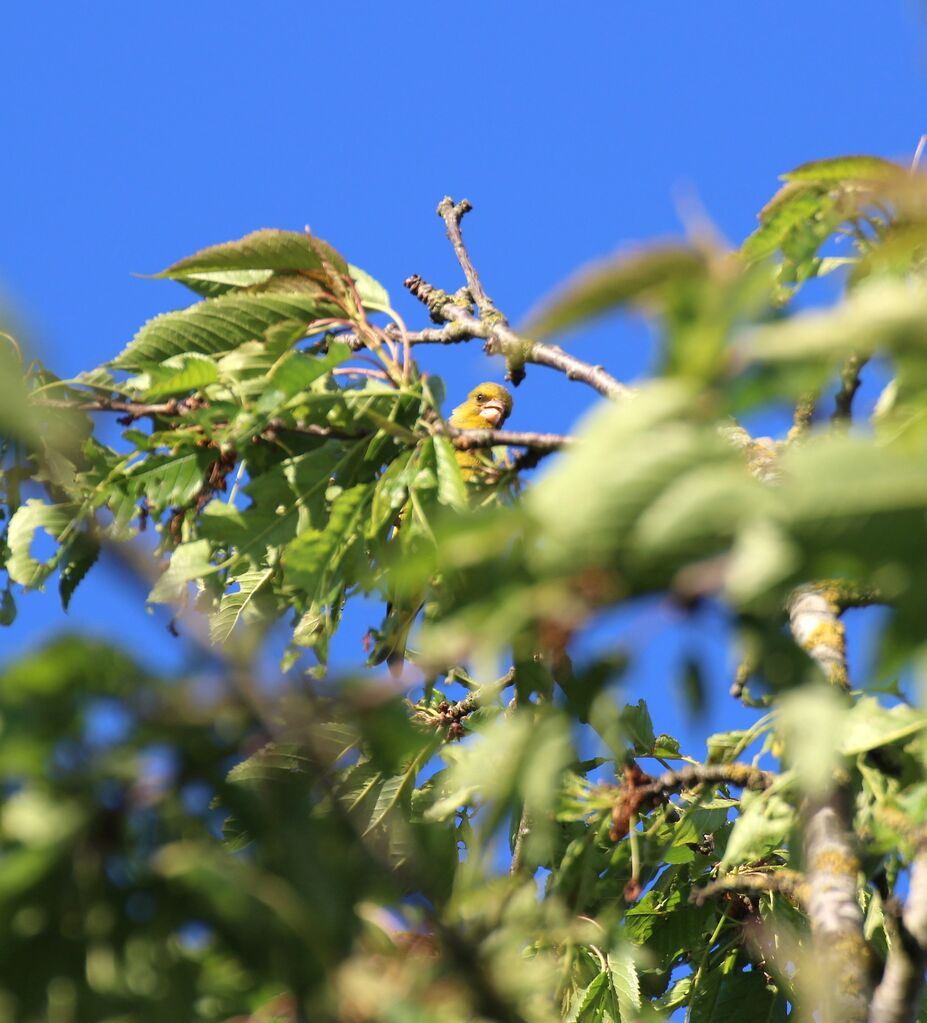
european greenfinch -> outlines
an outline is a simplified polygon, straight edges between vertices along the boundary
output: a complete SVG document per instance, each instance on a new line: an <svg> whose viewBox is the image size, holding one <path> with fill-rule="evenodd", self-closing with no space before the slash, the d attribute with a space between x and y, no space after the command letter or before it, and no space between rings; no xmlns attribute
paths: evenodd
<svg viewBox="0 0 927 1023"><path fill-rule="evenodd" d="M463 403L454 409L448 422L451 426L462 429L499 429L511 413L513 404L511 395L506 388L496 383L488 382L480 385L472 390ZM464 478L470 480L478 477L480 468L487 463L477 450L458 450L456 454L457 463L461 466Z"/></svg>

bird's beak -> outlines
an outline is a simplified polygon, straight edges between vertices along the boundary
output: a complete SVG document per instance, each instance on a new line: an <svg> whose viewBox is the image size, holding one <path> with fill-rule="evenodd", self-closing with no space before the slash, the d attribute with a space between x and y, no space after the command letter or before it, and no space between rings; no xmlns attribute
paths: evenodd
<svg viewBox="0 0 927 1023"><path fill-rule="evenodd" d="M505 411L502 402L498 401L489 401L481 407L479 414L482 418L486 419L490 427L496 428L504 417Z"/></svg>

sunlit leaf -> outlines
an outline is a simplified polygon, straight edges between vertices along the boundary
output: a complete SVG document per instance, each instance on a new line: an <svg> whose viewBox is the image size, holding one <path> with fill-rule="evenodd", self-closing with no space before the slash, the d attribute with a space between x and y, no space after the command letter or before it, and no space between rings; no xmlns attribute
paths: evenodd
<svg viewBox="0 0 927 1023"><path fill-rule="evenodd" d="M60 546L46 561L40 561L32 556L31 549L37 530L43 530L56 540L60 540L71 527L78 513L73 505L49 505L37 499L30 499L17 510L10 522L7 538L10 554L6 567L11 579L27 587L40 586L57 565L62 553Z"/></svg>
<svg viewBox="0 0 927 1023"><path fill-rule="evenodd" d="M212 616L210 622L210 638L212 643L217 644L224 643L253 601L255 596L273 575L273 568L258 572L248 572L233 581L239 586L238 590L224 594L216 611Z"/></svg>
<svg viewBox="0 0 927 1023"><path fill-rule="evenodd" d="M161 363L174 356L195 353L213 355L229 351L249 341L261 338L268 328L281 321L297 321L307 324L321 317L337 315L338 309L313 282L307 280L297 289L251 293L233 293L205 300L186 309L160 315L146 323L112 363L119 369L144 369L147 363Z"/></svg>

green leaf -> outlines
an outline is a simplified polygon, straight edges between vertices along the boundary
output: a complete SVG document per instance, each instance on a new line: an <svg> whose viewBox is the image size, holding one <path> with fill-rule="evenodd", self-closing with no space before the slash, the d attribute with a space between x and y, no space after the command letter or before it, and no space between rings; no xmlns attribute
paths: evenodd
<svg viewBox="0 0 927 1023"><path fill-rule="evenodd" d="M324 529L306 529L286 546L282 555L286 582L303 590L312 597L317 593L323 578L327 573L335 571L348 546L358 536L358 526L373 489L365 484L353 487L341 493L334 501L328 523Z"/></svg>
<svg viewBox="0 0 927 1023"><path fill-rule="evenodd" d="M305 758L294 744L270 742L263 746L250 756L233 767L228 771L227 778L230 783L251 785L278 780L282 776L301 774L305 768Z"/></svg>
<svg viewBox="0 0 927 1023"><path fill-rule="evenodd" d="M494 798L506 801L513 797L532 732L530 716L526 712L506 720L497 719L488 723L473 743L445 751L444 759L450 764L441 781L438 797L425 815L427 820L440 821L452 816L458 808L470 802L478 795L483 798Z"/></svg>
<svg viewBox="0 0 927 1023"><path fill-rule="evenodd" d="M826 191L819 186L798 182L790 182L781 188L759 214L761 226L746 239L741 248L741 255L750 262L755 262L766 258L774 253L797 227L813 219L825 206L829 206L831 202L826 196Z"/></svg>
<svg viewBox="0 0 927 1023"><path fill-rule="evenodd" d="M435 453L438 487L437 494L439 502L460 511L466 510L469 505L467 490L456 456L456 451L447 437L438 435L432 438Z"/></svg>
<svg viewBox="0 0 927 1023"><path fill-rule="evenodd" d="M146 402L167 395L177 394L204 388L218 379L218 369L212 358L194 353L172 357L149 371L150 384L144 394Z"/></svg>
<svg viewBox="0 0 927 1023"><path fill-rule="evenodd" d="M66 547L63 553L59 585L59 591L63 609L67 611L74 592L79 584L96 561L100 552L100 545L95 539L84 533L79 533Z"/></svg>
<svg viewBox="0 0 927 1023"><path fill-rule="evenodd" d="M594 1017L591 1012L606 986L610 975L604 971L597 974L587 986L575 992L572 1001L572 1007L563 1023L589 1023Z"/></svg>
<svg viewBox="0 0 927 1023"><path fill-rule="evenodd" d="M400 774L386 779L380 787L374 807L364 831L364 835L368 835L384 823L390 814L401 805L405 806L407 811L410 803L415 780L420 766L419 758L415 758L408 768Z"/></svg>
<svg viewBox="0 0 927 1023"><path fill-rule="evenodd" d="M112 363L118 369L145 369L147 363L162 363L173 356L192 353L215 354L230 351L249 341L260 339L271 326L287 320L308 324L316 319L337 314L339 310L310 280L304 280L297 289L250 293L238 292L207 299L188 308L160 315L147 322Z"/></svg>
<svg viewBox="0 0 927 1023"><path fill-rule="evenodd" d="M145 496L154 508L160 509L172 506L185 507L202 491L206 469L219 458L219 450L198 448L194 450L182 450L176 454L150 456L129 470L127 477L137 497Z"/></svg>
<svg viewBox="0 0 927 1023"><path fill-rule="evenodd" d="M882 345L891 350L914 345L920 351L927 342L927 287L921 282L880 278L864 284L852 292L846 300L831 308L808 311L781 322L756 328L746 333L741 340L741 351L752 362L765 362L827 358L835 363L853 353L868 354Z"/></svg>
<svg viewBox="0 0 927 1023"><path fill-rule="evenodd" d="M180 545L174 551L166 571L159 578L148 597L149 603L179 604L186 594L187 584L191 581L214 573L218 570L211 562L211 551L209 542L204 539Z"/></svg>
<svg viewBox="0 0 927 1023"><path fill-rule="evenodd" d="M669 244L642 249L595 264L582 270L563 285L528 316L520 332L538 340L548 337L627 305L645 303L681 287L689 287L703 278L706 271L706 260L704 254L695 249L679 244Z"/></svg>
<svg viewBox="0 0 927 1023"><path fill-rule="evenodd" d="M302 352L292 351L278 361L267 378L267 385L280 391L289 398L306 389L314 382L351 357L351 350L347 345L333 340L329 346L327 354L321 357L314 357Z"/></svg>
<svg viewBox="0 0 927 1023"><path fill-rule="evenodd" d="M357 289L358 293L364 308L386 310L391 308L389 295L386 289L376 280L359 267L349 264L348 271Z"/></svg>
<svg viewBox="0 0 927 1023"><path fill-rule="evenodd" d="M721 864L722 869L763 859L775 850L783 846L795 822L794 809L781 797L772 793L758 793L747 791L741 796L741 811L734 823Z"/></svg>
<svg viewBox="0 0 927 1023"><path fill-rule="evenodd" d="M898 164L880 157L868 155L857 155L829 158L807 162L781 176L786 181L819 183L824 184L847 181L884 182L893 182L903 179L908 173Z"/></svg>
<svg viewBox="0 0 927 1023"><path fill-rule="evenodd" d="M748 737L751 733L746 730L734 730L712 735L707 740L708 757L706 763L717 764L733 763L749 744Z"/></svg>
<svg viewBox="0 0 927 1023"><path fill-rule="evenodd" d="M10 554L6 567L11 580L29 588L39 587L55 568L64 551L60 547L44 563L32 557L31 548L36 531L42 528L57 541L71 525L79 509L69 504L48 505L37 499L30 499L16 510L10 522L7 537Z"/></svg>
<svg viewBox="0 0 927 1023"><path fill-rule="evenodd" d="M15 620L17 612L16 603L11 591L8 587L0 595L0 626L10 626Z"/></svg>
<svg viewBox="0 0 927 1023"><path fill-rule="evenodd" d="M767 986L763 972L757 968L748 972L704 974L691 1004L690 1023L784 1023L788 1017L787 1001L784 996Z"/></svg>
<svg viewBox="0 0 927 1023"><path fill-rule="evenodd" d="M637 518L665 488L693 466L731 455L717 433L692 426L686 421L694 401L692 388L678 381L659 381L641 388L632 402L602 403L587 417L574 446L526 495L524 503L544 531L545 543L538 546L537 561L573 571L580 564L590 563L604 567L612 553L622 548Z"/></svg>
<svg viewBox="0 0 927 1023"><path fill-rule="evenodd" d="M927 729L927 714L917 708L902 703L889 709L881 705L874 697L861 697L844 716L840 741L840 749L844 756L851 756L911 738Z"/></svg>
<svg viewBox="0 0 927 1023"><path fill-rule="evenodd" d="M260 229L235 240L210 246L178 261L154 276L181 281L192 275L219 271L268 270L274 272L323 271L327 263L339 273L347 273L347 265L341 256L326 242L310 234L274 229Z"/></svg>
<svg viewBox="0 0 927 1023"><path fill-rule="evenodd" d="M617 997L622 1023L634 1023L641 1008L640 984L635 963L628 953L609 953L607 959L612 987Z"/></svg>
<svg viewBox="0 0 927 1023"><path fill-rule="evenodd" d="M656 740L652 720L646 702L642 699L635 705L625 705L620 714L620 726L623 734L632 745L636 753L643 755L649 753L654 747Z"/></svg>
<svg viewBox="0 0 927 1023"><path fill-rule="evenodd" d="M202 297L215 297L239 289L255 288L267 282L275 272L269 269L207 271L187 273L174 278Z"/></svg>
<svg viewBox="0 0 927 1023"><path fill-rule="evenodd" d="M213 644L220 644L227 641L235 626L252 603L256 595L273 575L273 569L267 569L263 571L249 572L230 581L238 584L239 588L236 592L226 592L222 597L217 611L210 617L210 639Z"/></svg>

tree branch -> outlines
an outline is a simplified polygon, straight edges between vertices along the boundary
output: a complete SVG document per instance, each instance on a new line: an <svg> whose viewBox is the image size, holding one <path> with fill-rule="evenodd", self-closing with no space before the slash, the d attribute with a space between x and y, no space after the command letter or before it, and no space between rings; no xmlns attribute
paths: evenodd
<svg viewBox="0 0 927 1023"><path fill-rule="evenodd" d="M839 620L840 608L826 587L812 585L797 589L790 596L787 607L791 631L796 642L816 663L830 682L845 690L849 689L844 626Z"/></svg>
<svg viewBox="0 0 927 1023"><path fill-rule="evenodd" d="M852 404L857 391L861 384L860 373L869 358L857 352L849 356L843 366L840 373L840 386L835 396L835 408L831 421L838 424L848 425L852 419Z"/></svg>
<svg viewBox="0 0 927 1023"><path fill-rule="evenodd" d="M756 868L747 868L741 871L731 872L692 891L690 901L697 905L701 905L715 895L733 891L757 893L774 892L784 895L792 904L803 905L807 897L807 882L800 873L786 868L763 870Z"/></svg>
<svg viewBox="0 0 927 1023"><path fill-rule="evenodd" d="M741 764L691 765L676 771L668 771L656 778L646 775L635 762L625 765L623 770L624 782L617 787L618 793L612 812L612 825L610 836L613 841L618 841L628 834L633 820L637 814L648 812L660 804L666 802L671 793L705 784L729 784L758 791L768 788L776 776L750 765Z"/></svg>
<svg viewBox="0 0 927 1023"><path fill-rule="evenodd" d="M654 794L662 797L681 790L691 788L703 784L730 784L740 788L746 788L756 791L763 791L771 785L775 778L774 774L746 764L718 764L690 765L675 771L668 771L653 780L647 787Z"/></svg>
<svg viewBox="0 0 927 1023"><path fill-rule="evenodd" d="M158 415L173 416L182 414L191 408L183 400L172 399L166 402L154 404L116 399L63 399L41 398L32 400L32 404L39 407L67 410L93 412L118 412L126 414L135 419L150 415Z"/></svg>
<svg viewBox="0 0 927 1023"><path fill-rule="evenodd" d="M924 984L924 973L927 966L927 850L922 849L915 855L911 870L909 893L902 917L889 931L891 935L890 949L882 978L873 995L869 1016L869 1023L913 1023L917 1017L919 1000Z"/></svg>
<svg viewBox="0 0 927 1023"><path fill-rule="evenodd" d="M867 1020L870 994L869 967L869 950L863 932L862 914L858 900L859 863L854 850L849 823L851 814L844 789L836 788L828 796L808 805L805 811L804 837L808 884L807 905L813 941L818 961L815 968L821 980L822 1016L823 1023L863 1023Z"/></svg>
<svg viewBox="0 0 927 1023"><path fill-rule="evenodd" d="M468 450L503 445L522 447L548 452L557 450L574 443L574 438L561 434L524 432L490 429L462 429L448 426L445 432L457 450Z"/></svg>

